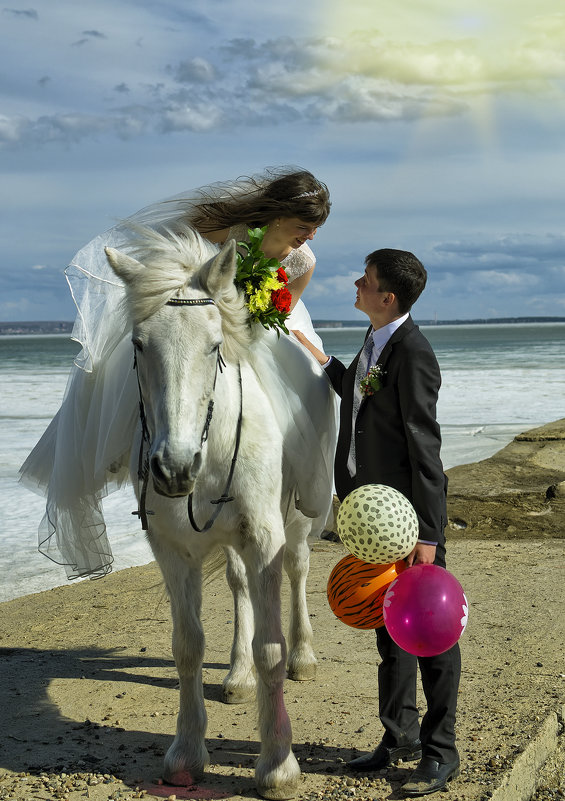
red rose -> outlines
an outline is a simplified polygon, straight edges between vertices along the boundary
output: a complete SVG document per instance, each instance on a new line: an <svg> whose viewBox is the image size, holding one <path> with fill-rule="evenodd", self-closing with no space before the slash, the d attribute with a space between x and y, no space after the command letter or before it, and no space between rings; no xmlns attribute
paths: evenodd
<svg viewBox="0 0 565 801"><path fill-rule="evenodd" d="M282 288L271 293L271 301L274 307L279 311L285 313L289 313L292 299L292 296L289 290L285 287Z"/></svg>
<svg viewBox="0 0 565 801"><path fill-rule="evenodd" d="M288 278L284 268L280 267L282 268L277 269L277 277L279 281L285 284L288 283Z"/></svg>

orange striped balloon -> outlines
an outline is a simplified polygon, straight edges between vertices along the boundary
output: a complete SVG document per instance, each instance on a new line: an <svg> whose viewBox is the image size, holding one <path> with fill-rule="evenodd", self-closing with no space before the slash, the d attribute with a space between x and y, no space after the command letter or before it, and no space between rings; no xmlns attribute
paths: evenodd
<svg viewBox="0 0 565 801"><path fill-rule="evenodd" d="M360 629L375 629L384 625L383 614L383 600L389 585L407 567L403 559L391 564L381 565L367 563L350 554L339 561L333 569L328 580L327 595L330 607L338 619L352 627Z"/></svg>

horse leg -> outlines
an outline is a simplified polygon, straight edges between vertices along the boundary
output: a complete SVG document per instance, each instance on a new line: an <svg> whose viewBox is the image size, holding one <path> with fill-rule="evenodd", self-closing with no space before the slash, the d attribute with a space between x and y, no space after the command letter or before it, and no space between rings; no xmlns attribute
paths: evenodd
<svg viewBox="0 0 565 801"><path fill-rule="evenodd" d="M230 670L224 679L222 688L223 702L231 704L243 703L253 699L256 683L253 671L253 662L252 641L254 624L253 615L253 609L250 600L245 566L240 556L233 548L228 546L224 548L227 560L226 573L227 581L233 595L234 605L234 636L231 653L230 664Z"/></svg>
<svg viewBox="0 0 565 801"><path fill-rule="evenodd" d="M311 525L310 520L297 511L293 511L285 529L286 545L284 556L284 568L289 578L291 602L290 611L289 634L288 678L298 681L307 681L315 678L317 663L313 648L313 632L308 612L306 597L306 584L309 568L310 550L307 538Z"/></svg>
<svg viewBox="0 0 565 801"><path fill-rule="evenodd" d="M180 682L180 694L176 736L165 756L164 767L164 780L174 785L188 786L198 781L209 763L209 756L205 744L207 717L204 704L202 681L202 666L204 655L204 634L200 619L202 574L200 565L196 566L181 562L177 554L153 547L170 596L173 625L172 650Z"/></svg>
<svg viewBox="0 0 565 801"><path fill-rule="evenodd" d="M256 764L255 776L258 793L268 799L288 799L296 795L300 771L297 761L292 751L292 734L290 721L284 704L283 687L286 671L286 646L282 630L280 592L282 574L283 544L271 555L246 547L242 554L246 564L250 595L254 610L255 630L252 643L254 659L257 672L257 694L261 743L261 752Z"/></svg>

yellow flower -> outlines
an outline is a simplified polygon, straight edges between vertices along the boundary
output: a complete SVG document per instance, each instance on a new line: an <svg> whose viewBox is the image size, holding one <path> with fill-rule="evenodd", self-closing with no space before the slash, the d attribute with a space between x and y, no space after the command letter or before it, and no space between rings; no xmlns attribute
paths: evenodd
<svg viewBox="0 0 565 801"><path fill-rule="evenodd" d="M257 304L258 308L262 311L266 311L271 303L271 291L264 287L256 293L257 297Z"/></svg>
<svg viewBox="0 0 565 801"><path fill-rule="evenodd" d="M271 293L269 290L259 289L249 296L248 307L251 313L255 313L265 311L267 310L271 301Z"/></svg>
<svg viewBox="0 0 565 801"><path fill-rule="evenodd" d="M268 292L279 290L283 285L274 274L272 277L266 279L264 283L262 288L270 291Z"/></svg>

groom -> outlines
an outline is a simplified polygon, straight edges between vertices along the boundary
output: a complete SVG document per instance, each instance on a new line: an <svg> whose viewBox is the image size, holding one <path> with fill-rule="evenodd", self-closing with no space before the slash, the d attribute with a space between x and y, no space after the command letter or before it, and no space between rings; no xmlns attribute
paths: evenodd
<svg viewBox="0 0 565 801"><path fill-rule="evenodd" d="M341 501L355 488L367 484L386 484L402 492L412 502L419 519L419 540L406 560L408 565L433 563L445 567L446 481L440 456L441 435L436 418L436 404L441 381L438 363L430 345L409 316L410 309L425 287L427 276L425 268L411 252L382 248L366 257L364 275L355 282L357 293L355 307L367 314L371 324L362 350L347 369L337 358L329 358L297 333L298 337L325 368L334 389L341 398L340 428L335 461L335 488ZM383 626L375 631L381 662L378 669L379 715L385 734L375 750L348 763L353 771L378 771L400 760L420 759L402 792L411 797L433 793L459 774L459 758L455 743L455 715L461 664L458 643L445 653L434 657L416 657L399 648ZM420 723L416 701L416 684L418 663L428 710ZM379 378L366 394L360 390L360 382L374 365Z"/></svg>

